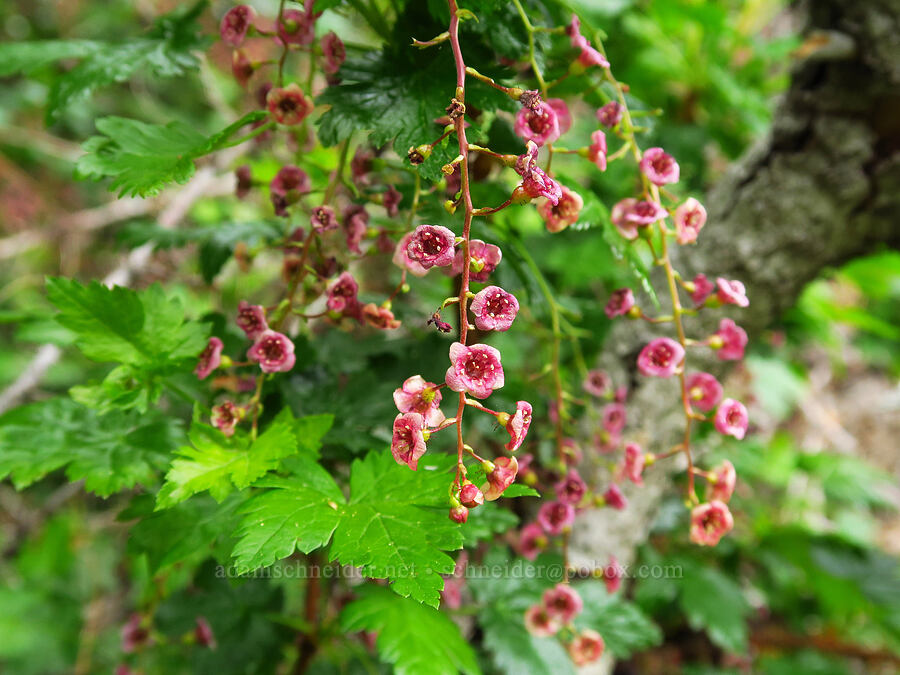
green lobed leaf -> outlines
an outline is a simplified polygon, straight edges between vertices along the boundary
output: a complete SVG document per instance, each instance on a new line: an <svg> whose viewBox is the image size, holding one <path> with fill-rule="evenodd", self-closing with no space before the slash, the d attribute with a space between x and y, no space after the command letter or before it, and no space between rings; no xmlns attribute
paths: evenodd
<svg viewBox="0 0 900 675"><path fill-rule="evenodd" d="M705 630L713 643L728 651L742 653L746 651L748 633L747 618L750 608L739 587L733 580L715 568L692 564L685 571L680 583L679 603L690 625L695 629Z"/></svg>
<svg viewBox="0 0 900 675"><path fill-rule="evenodd" d="M377 633L376 645L382 660L392 664L397 675L453 675L460 673L475 675L481 672L473 650L463 637L457 625L444 613L406 598L402 598L382 588L367 586L359 589L359 596L342 610L340 617L341 629L346 632L368 631Z"/></svg>
<svg viewBox="0 0 900 675"><path fill-rule="evenodd" d="M101 135L91 137L83 145L86 154L78 159L77 168L80 173L93 179L111 178L110 190L119 190L119 196L127 195L143 197L158 194L169 182L184 184L194 175L196 159L226 146L236 132L246 125L263 120L268 113L254 110L214 135L207 137L186 123L174 121L165 125L151 124L120 117L107 117L97 120L96 126Z"/></svg>
<svg viewBox="0 0 900 675"><path fill-rule="evenodd" d="M85 285L70 279L48 277L47 282L48 298L61 311L56 320L76 334L76 344L88 358L101 362L112 361L148 369L162 370L188 358L196 357L205 347L209 331L208 325L196 322L186 322L181 302L174 298L167 298L161 286L157 283L140 292L117 286L110 288L95 281Z"/></svg>
<svg viewBox="0 0 900 675"><path fill-rule="evenodd" d="M69 481L85 480L85 489L102 497L139 485L152 486L165 465L170 452L181 440L182 432L177 421L158 412L138 414L115 411L103 417L70 399L55 398L17 408L0 417L0 479L10 476L17 489L24 488L57 469L64 467Z"/></svg>

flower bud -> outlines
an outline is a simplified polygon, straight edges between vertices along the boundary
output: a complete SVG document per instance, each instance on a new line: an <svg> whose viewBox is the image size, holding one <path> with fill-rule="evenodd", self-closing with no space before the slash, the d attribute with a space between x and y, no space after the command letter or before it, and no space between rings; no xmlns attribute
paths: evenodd
<svg viewBox="0 0 900 675"><path fill-rule="evenodd" d="M484 503L484 495L480 489L474 484L469 482L463 485L460 491L460 501L463 506L470 508L474 508Z"/></svg>
<svg viewBox="0 0 900 675"><path fill-rule="evenodd" d="M449 511L449 516L450 520L459 524L463 524L467 521L469 509L464 506L459 506L457 507L452 507Z"/></svg>

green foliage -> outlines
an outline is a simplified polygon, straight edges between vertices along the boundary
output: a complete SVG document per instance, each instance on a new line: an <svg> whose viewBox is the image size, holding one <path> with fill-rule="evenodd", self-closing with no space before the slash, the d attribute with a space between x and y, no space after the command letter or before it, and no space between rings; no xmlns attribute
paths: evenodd
<svg viewBox="0 0 900 675"><path fill-rule="evenodd" d="M86 489L102 497L139 485L150 487L157 483L159 473L166 463L170 452L183 437L179 422L160 412L143 414L115 411L101 418L96 412L66 398L55 398L14 409L0 417L0 479L10 476L18 489L26 487L53 471L65 467L66 477L71 481L84 480Z"/></svg>
<svg viewBox="0 0 900 675"><path fill-rule="evenodd" d="M179 76L198 67L199 63L193 52L207 43L198 33L199 27L196 20L206 7L208 0L202 0L187 8L182 8L160 18L146 37L134 38L118 44L82 40L76 41L40 41L28 43L11 42L0 46L0 77L21 73L28 74L55 61L74 58L80 59L79 64L55 78L48 100L47 122L57 119L67 107L90 96L94 90L115 83L126 82L138 72L145 72L155 77L166 78Z"/></svg>
<svg viewBox="0 0 900 675"><path fill-rule="evenodd" d="M246 125L265 119L267 112L255 111L245 115L219 132L208 137L186 123L174 121L165 125L151 124L120 117L106 117L97 120L96 127L101 134L88 139L83 146L86 154L79 159L77 168L84 176L94 179L111 178L110 190L118 190L120 196L150 196L158 194L170 182L185 184L195 173L195 159L228 146L236 132Z"/></svg>
<svg viewBox="0 0 900 675"><path fill-rule="evenodd" d="M658 644L662 641L662 633L656 624L636 605L623 599L621 595L608 593L603 583L594 581L576 583L575 587L583 601L584 609L575 621L577 625L592 629L602 635L607 650L618 659L624 659Z"/></svg>
<svg viewBox="0 0 900 675"><path fill-rule="evenodd" d="M368 631L377 633L377 648L383 660L393 665L397 675L453 675L460 672L469 675L475 675L481 672L472 649L460 633L459 627L446 615L435 609L376 587L367 586L360 589L359 597L344 608L340 617L341 627L345 632Z"/></svg>
<svg viewBox="0 0 900 675"><path fill-rule="evenodd" d="M250 499L241 511L245 514L237 533L239 540L234 552L238 568L246 572L291 554L296 548L308 552L325 545L334 534L328 559L360 567L366 577L391 579L392 589L400 595L437 607L443 583L440 575L453 572L455 562L444 552L462 547L462 537L457 526L446 517L447 480L450 458L442 457L426 464L422 462L417 472L399 466L387 452L374 452L353 462L350 478L350 499L345 499L332 477L314 465L299 463L288 478L261 481L258 485L267 490Z"/></svg>

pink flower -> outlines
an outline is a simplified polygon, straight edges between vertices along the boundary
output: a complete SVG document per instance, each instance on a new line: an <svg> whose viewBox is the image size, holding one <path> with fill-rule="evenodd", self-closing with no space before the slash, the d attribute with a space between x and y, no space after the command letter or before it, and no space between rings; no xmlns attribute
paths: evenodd
<svg viewBox="0 0 900 675"><path fill-rule="evenodd" d="M394 391L393 399L398 409L401 413L415 412L423 415L428 425L432 427L438 427L446 418L439 408L442 398L439 385L426 381L419 374L406 379L401 387Z"/></svg>
<svg viewBox="0 0 900 675"><path fill-rule="evenodd" d="M638 237L637 225L633 222L626 219L627 215L638 202L638 200L631 198L626 198L616 203L612 209L610 217L612 222L623 237L629 240L634 240Z"/></svg>
<svg viewBox="0 0 900 675"><path fill-rule="evenodd" d="M602 425L604 429L612 434L615 434L622 431L625 427L627 418L626 409L624 405L620 403L610 403L603 408L602 415Z"/></svg>
<svg viewBox="0 0 900 675"><path fill-rule="evenodd" d="M551 617L558 619L561 623L566 624L570 623L583 609L583 602L579 594L573 589L571 585L564 583L559 583L555 587L544 592L542 599L543 603Z"/></svg>
<svg viewBox="0 0 900 675"><path fill-rule="evenodd" d="M326 205L321 205L314 208L311 213L310 222L313 230L320 233L337 229L339 225L334 209Z"/></svg>
<svg viewBox="0 0 900 675"><path fill-rule="evenodd" d="M691 541L699 545L708 546L715 546L724 535L732 529L734 524L733 517L725 503L715 500L706 503L700 504L691 510L691 522L690 537Z"/></svg>
<svg viewBox="0 0 900 675"><path fill-rule="evenodd" d="M748 413L746 407L740 402L733 399L727 398L719 405L714 418L715 429L724 435L729 435L739 440L743 439L748 427Z"/></svg>
<svg viewBox="0 0 900 675"><path fill-rule="evenodd" d="M361 254L360 244L368 230L369 217L368 213L362 205L352 205L344 211L344 220L343 224L346 242L349 250L354 253Z"/></svg>
<svg viewBox="0 0 900 675"><path fill-rule="evenodd" d="M734 304L743 307L747 307L749 303L743 283L737 280L727 280L719 276L716 281L717 287L717 298L724 304Z"/></svg>
<svg viewBox="0 0 900 675"><path fill-rule="evenodd" d="M598 397L604 397L611 391L611 382L609 376L605 371L598 369L589 370L585 380L582 385L584 390L591 395Z"/></svg>
<svg viewBox="0 0 900 675"><path fill-rule="evenodd" d="M398 464L406 464L411 470L417 470L418 459L426 452L425 427L425 419L421 414L412 412L398 414L394 420L391 450L393 457Z"/></svg>
<svg viewBox="0 0 900 675"><path fill-rule="evenodd" d="M723 393L723 389L721 385L713 375L703 372L697 372L687 376L685 384L690 401L695 407L704 412L710 411L718 404L722 397Z"/></svg>
<svg viewBox="0 0 900 675"><path fill-rule="evenodd" d="M369 183L369 179L367 174L371 171L373 157L371 152L361 146L358 146L350 163L351 173L354 183L361 185L365 185Z"/></svg>
<svg viewBox="0 0 900 675"><path fill-rule="evenodd" d="M524 623L529 633L538 637L551 637L557 633L561 626L555 618L551 617L546 607L542 604L531 606L525 613Z"/></svg>
<svg viewBox="0 0 900 675"><path fill-rule="evenodd" d="M573 662L576 666L581 667L597 661L601 658L605 648L605 644L600 634L593 630L589 629L584 629L575 637L568 647L569 654Z"/></svg>
<svg viewBox="0 0 900 675"><path fill-rule="evenodd" d="M695 289L691 293L691 297L696 306L702 305L715 289L715 287L708 279L705 274L700 273L696 275L692 282Z"/></svg>
<svg viewBox="0 0 900 675"><path fill-rule="evenodd" d="M716 479L711 488L711 499L719 501L724 503L728 503L734 491L736 483L736 471L732 463L727 460L723 460L722 464L713 470Z"/></svg>
<svg viewBox="0 0 900 675"><path fill-rule="evenodd" d="M482 487L486 501L494 501L499 498L502 494L514 481L518 471L518 460L514 457L510 457L502 456L495 459L493 463L494 469L487 474L487 485Z"/></svg>
<svg viewBox="0 0 900 675"><path fill-rule="evenodd" d="M297 166L288 165L281 168L270 183L270 194L276 215L287 216L286 208L299 200L300 196L309 192L311 188L309 176Z"/></svg>
<svg viewBox="0 0 900 675"><path fill-rule="evenodd" d="M481 330L490 330L505 331L509 329L515 319L519 309L519 303L515 297L498 286L487 286L474 296L472 301L471 309L475 316L475 324Z"/></svg>
<svg viewBox="0 0 900 675"><path fill-rule="evenodd" d="M419 225L409 238L406 249L407 257L418 264L426 270L434 266L445 266L453 264L455 253L455 234L449 229L443 226L425 225Z"/></svg>
<svg viewBox="0 0 900 675"><path fill-rule="evenodd" d="M271 330L267 330L258 337L247 353L249 360L259 363L261 370L266 373L281 372L289 371L294 366L296 359L294 352L294 345L288 337L278 332Z"/></svg>
<svg viewBox="0 0 900 675"><path fill-rule="evenodd" d="M624 385L615 389L614 394L614 401L618 403L623 403L626 401L628 393L628 388Z"/></svg>
<svg viewBox="0 0 900 675"><path fill-rule="evenodd" d="M401 321L396 319L393 313L389 308L371 303L367 303L362 308L362 316L367 324L381 330L393 330L400 327Z"/></svg>
<svg viewBox="0 0 900 675"><path fill-rule="evenodd" d="M667 216L667 211L658 203L654 201L645 200L634 203L624 214L624 220L639 227L649 225Z"/></svg>
<svg viewBox="0 0 900 675"><path fill-rule="evenodd" d="M215 637L212 628L206 618L202 616L197 616L194 634L197 644L214 650L217 646Z"/></svg>
<svg viewBox="0 0 900 675"><path fill-rule="evenodd" d="M640 169L652 183L658 186L677 182L679 179L680 170L679 166L673 157L657 146L646 150L643 154L640 164Z"/></svg>
<svg viewBox="0 0 900 675"><path fill-rule="evenodd" d="M392 262L399 267L405 269L415 276L420 277L427 275L428 269L424 268L420 263L410 258L407 252L407 248L413 236L413 233L409 233L400 239L395 248Z"/></svg>
<svg viewBox="0 0 900 675"><path fill-rule="evenodd" d="M592 133L591 138L592 142L588 149L588 158L597 166L600 171L605 171L607 168L607 145L605 133L601 130L597 130Z"/></svg>
<svg viewBox="0 0 900 675"><path fill-rule="evenodd" d="M595 449L602 454L609 454L615 451L620 445L622 439L620 432L610 432L602 429L594 435L593 442Z"/></svg>
<svg viewBox="0 0 900 675"><path fill-rule="evenodd" d="M532 419L532 408L531 404L525 401L518 401L516 411L508 420L504 426L510 435L510 441L504 446L508 451L513 452L517 450L522 444L529 430Z"/></svg>
<svg viewBox="0 0 900 675"><path fill-rule="evenodd" d="M644 376L669 377L675 374L685 356L684 348L672 338L662 337L653 340L642 349L637 360L638 369Z"/></svg>
<svg viewBox="0 0 900 675"><path fill-rule="evenodd" d="M358 293L358 285L351 273L344 271L337 279L327 290L327 298L326 305L329 311L337 312L345 315L356 316L359 314L358 301L357 297Z"/></svg>
<svg viewBox="0 0 900 675"><path fill-rule="evenodd" d="M707 212L703 205L697 200L693 198L688 198L685 202L678 206L675 213L674 218L676 229L676 236L678 244L685 244L695 242L698 236L707 219Z"/></svg>
<svg viewBox="0 0 900 675"><path fill-rule="evenodd" d="M624 570L619 564L615 556L610 556L610 563L602 570L607 592L611 594L616 592L621 586Z"/></svg>
<svg viewBox="0 0 900 675"><path fill-rule="evenodd" d="M579 63L586 67L593 65L604 67L609 67L609 63L603 55L591 46L589 41L580 33L580 22L577 16L573 14L570 24L566 29L573 47L581 50L578 59Z"/></svg>
<svg viewBox="0 0 900 675"><path fill-rule="evenodd" d="M474 508L484 503L484 494L477 486L472 483L466 483L461 487L459 499L463 506L470 508Z"/></svg>
<svg viewBox="0 0 900 675"><path fill-rule="evenodd" d="M546 104L550 106L554 111L556 113L559 126L560 135L564 134L571 128L572 122L572 118L567 105L563 99L556 98L546 100Z"/></svg>
<svg viewBox="0 0 900 675"><path fill-rule="evenodd" d="M198 379L203 380L212 372L218 368L221 362L221 355L223 348L223 342L217 337L210 337L207 345L199 356L199 360L194 372Z"/></svg>
<svg viewBox="0 0 900 675"><path fill-rule="evenodd" d="M446 373L446 383L451 390L459 392L466 392L477 398L482 399L490 396L494 389L501 388L504 384L504 374L501 362L500 353L496 348L482 344L467 346L455 341L450 348L450 359L452 364Z"/></svg>
<svg viewBox="0 0 900 675"><path fill-rule="evenodd" d="M311 4L305 12L293 9L287 9L283 11L281 18L277 23L276 27L278 35L283 43L288 44L311 45L314 39L314 29L315 17L311 11Z"/></svg>
<svg viewBox="0 0 900 675"><path fill-rule="evenodd" d="M451 507L449 511L449 519L458 524L464 524L467 520L469 511L467 507L461 505L457 506Z"/></svg>
<svg viewBox="0 0 900 675"><path fill-rule="evenodd" d="M139 613L133 613L121 629L121 648L124 653L132 653L144 646L152 642L150 632L147 628L143 626L143 619Z"/></svg>
<svg viewBox="0 0 900 675"><path fill-rule="evenodd" d="M219 429L226 437L233 436L236 426L244 416L246 412L245 407L236 406L232 401L226 401L221 404L212 408L211 421L212 425Z"/></svg>
<svg viewBox="0 0 900 675"><path fill-rule="evenodd" d="M399 209L399 205L402 199L402 194L391 184L382 196L382 204L385 209L388 216L393 217L397 215Z"/></svg>
<svg viewBox="0 0 900 675"><path fill-rule="evenodd" d="M249 5L237 5L228 11L223 17L220 24L220 36L223 42L232 47L240 47L246 37L246 35L255 17L255 12Z"/></svg>
<svg viewBox="0 0 900 675"><path fill-rule="evenodd" d="M323 36L320 43L324 57L324 62L322 66L323 71L328 74L336 74L345 60L346 56L346 52L344 44L334 31L330 31Z"/></svg>
<svg viewBox="0 0 900 675"><path fill-rule="evenodd" d="M613 292L605 308L605 312L608 318L612 319L617 316L622 316L628 313L635 304L633 292L630 288L620 288Z"/></svg>
<svg viewBox="0 0 900 675"><path fill-rule="evenodd" d="M519 535L518 546L519 551L522 556L530 560L534 560L540 551L546 548L548 542L546 537L540 524L534 522L528 524L523 527Z"/></svg>
<svg viewBox="0 0 900 675"><path fill-rule="evenodd" d="M627 500L617 485L614 482L602 495L606 505L618 510L624 510L627 506Z"/></svg>
<svg viewBox="0 0 900 675"><path fill-rule="evenodd" d="M721 345L717 350L717 355L720 360L739 360L743 358L748 339L746 332L732 320L725 318L720 321L719 328L714 337L718 339L711 344L714 348L721 341Z"/></svg>
<svg viewBox="0 0 900 675"><path fill-rule="evenodd" d="M526 141L533 141L539 146L556 141L560 136L560 129L559 120L556 112L552 106L545 102L541 102L536 108L522 107L517 114L514 127L514 133Z"/></svg>
<svg viewBox="0 0 900 675"><path fill-rule="evenodd" d="M236 49L232 55L232 74L236 81L242 88L246 88L257 67L250 59L244 49Z"/></svg>
<svg viewBox="0 0 900 675"><path fill-rule="evenodd" d="M462 592L463 584L461 580L453 577L445 578L444 588L441 591L441 606L451 609L459 609L462 603Z"/></svg>
<svg viewBox="0 0 900 675"><path fill-rule="evenodd" d="M572 438L563 438L561 445L561 453L563 456L564 463L568 466L574 466L580 464L583 459L583 453L581 449Z"/></svg>
<svg viewBox="0 0 900 675"><path fill-rule="evenodd" d="M283 88L274 88L269 91L266 98L266 105L269 112L279 124L290 126L299 124L313 111L314 105L311 101L306 99L303 92L295 82Z"/></svg>
<svg viewBox="0 0 900 675"><path fill-rule="evenodd" d="M500 263L502 256L501 249L495 245L486 243L477 239L472 239L469 245L470 269L470 280L481 283L486 282L491 274ZM460 274L463 270L463 254L461 246L456 249L452 270L453 274Z"/></svg>
<svg viewBox="0 0 900 675"><path fill-rule="evenodd" d="M575 510L573 505L569 503L561 501L554 501L543 504L538 513L537 520L547 533L551 535L557 535L561 534L570 527L574 521L575 515Z"/></svg>
<svg viewBox="0 0 900 675"><path fill-rule="evenodd" d="M623 106L616 101L611 101L597 110L596 117L601 124L608 128L614 128L621 120L623 112Z"/></svg>
<svg viewBox="0 0 900 675"><path fill-rule="evenodd" d="M587 490L586 484L575 469L570 469L565 477L555 485L556 496L559 501L576 506L580 504Z"/></svg>
<svg viewBox="0 0 900 675"><path fill-rule="evenodd" d="M554 233L562 231L567 227L577 222L583 205L583 200L580 195L564 186L559 185L560 195L556 204L552 203L549 199L538 206L538 212L544 220L548 231Z"/></svg>
<svg viewBox="0 0 900 675"><path fill-rule="evenodd" d="M523 192L532 199L539 197L545 197L553 206L557 205L562 197L562 189L561 185L551 178L539 166L534 166L523 175L521 186Z"/></svg>
<svg viewBox="0 0 900 675"><path fill-rule="evenodd" d="M624 456L624 475L636 485L643 485L642 474L646 459L640 445L633 443L627 443L625 447Z"/></svg>

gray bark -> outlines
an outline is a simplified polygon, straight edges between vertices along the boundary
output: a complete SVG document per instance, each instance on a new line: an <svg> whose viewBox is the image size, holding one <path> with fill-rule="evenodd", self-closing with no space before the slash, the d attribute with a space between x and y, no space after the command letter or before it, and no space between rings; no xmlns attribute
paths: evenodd
<svg viewBox="0 0 900 675"><path fill-rule="evenodd" d="M804 36L820 46L793 67L791 86L777 107L771 132L737 162L707 196L708 222L696 246L677 252L676 266L688 279L697 272L744 281L751 301L750 308L726 313L747 330L751 341L795 302L803 287L824 270L884 245L897 247L900 237L900 0L826 0L799 7ZM573 563L589 565L605 564L610 554L629 564L636 546L644 541L663 497L671 491L671 471L684 469L676 462L647 471L644 488L626 488L630 508L620 513L605 509L581 515L573 535ZM645 430L639 440L650 451L661 452L678 442L684 424L675 382L642 381L635 376L635 354L655 331L623 321L609 341L616 351L603 365L635 385L628 407L632 427ZM711 333L725 312L714 310L688 322L689 333L700 337ZM722 376L726 371L725 363L697 360L691 351L691 363Z"/></svg>

